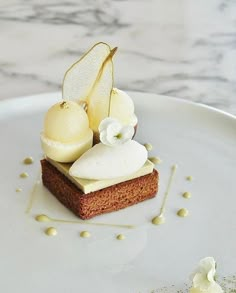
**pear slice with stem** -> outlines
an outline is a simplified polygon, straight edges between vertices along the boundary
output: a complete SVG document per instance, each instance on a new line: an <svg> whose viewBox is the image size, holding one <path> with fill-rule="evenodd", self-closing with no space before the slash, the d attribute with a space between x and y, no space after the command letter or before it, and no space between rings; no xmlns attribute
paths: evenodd
<svg viewBox="0 0 236 293"><path fill-rule="evenodd" d="M89 118L90 128L94 131L95 135L98 131L99 124L102 120L110 115L111 94L113 87L113 65L112 58L118 48L116 46L110 53L104 61L100 69L92 89L89 95L87 102L88 107L87 112Z"/></svg>
<svg viewBox="0 0 236 293"><path fill-rule="evenodd" d="M86 102L89 95L93 87L95 80L96 80L102 66L103 66L104 62L109 55L111 51L110 45L100 42L96 44L75 63L67 70L64 76L62 88L62 95L64 100L71 100L82 103L83 101Z"/></svg>

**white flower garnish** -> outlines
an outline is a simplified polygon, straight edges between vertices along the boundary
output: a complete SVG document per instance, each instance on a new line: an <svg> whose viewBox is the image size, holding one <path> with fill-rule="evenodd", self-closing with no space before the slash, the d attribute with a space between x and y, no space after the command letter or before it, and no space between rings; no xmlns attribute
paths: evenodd
<svg viewBox="0 0 236 293"><path fill-rule="evenodd" d="M128 141L129 140L131 140L134 134L134 129L132 126L128 125L122 125L118 120L108 117L101 121L101 122L98 129L100 133L100 141L104 144L110 146L114 146L122 144Z"/></svg>
<svg viewBox="0 0 236 293"><path fill-rule="evenodd" d="M197 269L193 275L193 288L191 288L190 292L199 292L212 293L210 292L218 293L222 293L223 291L221 287L217 284L215 280L216 268L216 263L213 257L206 257L200 261L199 265Z"/></svg>

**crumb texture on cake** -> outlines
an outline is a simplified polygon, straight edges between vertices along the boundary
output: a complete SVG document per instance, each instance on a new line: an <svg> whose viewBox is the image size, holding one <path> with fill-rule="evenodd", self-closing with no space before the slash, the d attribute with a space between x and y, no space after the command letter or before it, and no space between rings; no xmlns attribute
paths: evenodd
<svg viewBox="0 0 236 293"><path fill-rule="evenodd" d="M101 214L119 210L154 197L158 190L158 173L155 169L151 174L146 175L105 188L104 189L85 194L79 189L65 176L46 160L45 159L41 161L42 171L42 179L43 183L59 201L73 212L74 214L83 219L88 219Z"/></svg>

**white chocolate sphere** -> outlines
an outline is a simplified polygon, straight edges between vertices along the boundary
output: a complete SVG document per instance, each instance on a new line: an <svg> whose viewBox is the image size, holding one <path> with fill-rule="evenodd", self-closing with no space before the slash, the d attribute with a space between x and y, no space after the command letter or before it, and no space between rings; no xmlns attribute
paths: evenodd
<svg viewBox="0 0 236 293"><path fill-rule="evenodd" d="M70 163L75 161L84 153L92 147L93 137L93 133L91 129L88 129L88 130L85 136L81 140L76 143L63 143L57 142L53 140L48 139L42 132L41 137L41 145L43 150L47 157L55 161L63 163Z"/></svg>
<svg viewBox="0 0 236 293"><path fill-rule="evenodd" d="M123 91L116 88L113 88L111 96L111 100L110 117L115 118L125 125L130 125L135 126L137 123L137 119L134 113L134 104L132 100L128 94Z"/></svg>
<svg viewBox="0 0 236 293"><path fill-rule="evenodd" d="M76 142L84 137L86 133L89 129L89 121L86 113L82 107L75 102L71 101L66 101L55 104L51 107L46 114L44 122L44 133L47 138L57 141L61 143L71 143Z"/></svg>

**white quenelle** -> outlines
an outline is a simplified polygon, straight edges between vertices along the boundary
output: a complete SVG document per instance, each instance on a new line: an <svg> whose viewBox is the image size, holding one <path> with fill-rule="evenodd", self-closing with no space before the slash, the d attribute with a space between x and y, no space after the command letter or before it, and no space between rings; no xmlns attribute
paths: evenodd
<svg viewBox="0 0 236 293"><path fill-rule="evenodd" d="M144 165L147 159L148 155L146 148L142 145L132 139L134 133L134 129L132 126L122 125L118 120L108 117L101 122L98 128L100 132L100 143L94 146L80 157L70 168L69 173L72 176L80 178L97 180L110 179L126 176L136 172Z"/></svg>
<svg viewBox="0 0 236 293"><path fill-rule="evenodd" d="M215 280L216 270L216 263L213 257L206 257L200 261L199 265L197 269L193 275L193 285L191 289L190 288L190 293L222 293L224 292L220 286Z"/></svg>
<svg viewBox="0 0 236 293"><path fill-rule="evenodd" d="M139 170L143 166L147 159L147 151L145 147L137 142L133 140L129 140L123 144L113 147L100 143L94 146L81 156L72 166L69 171L69 174L72 176L87 179L93 179L97 180L110 179L129 175Z"/></svg>

